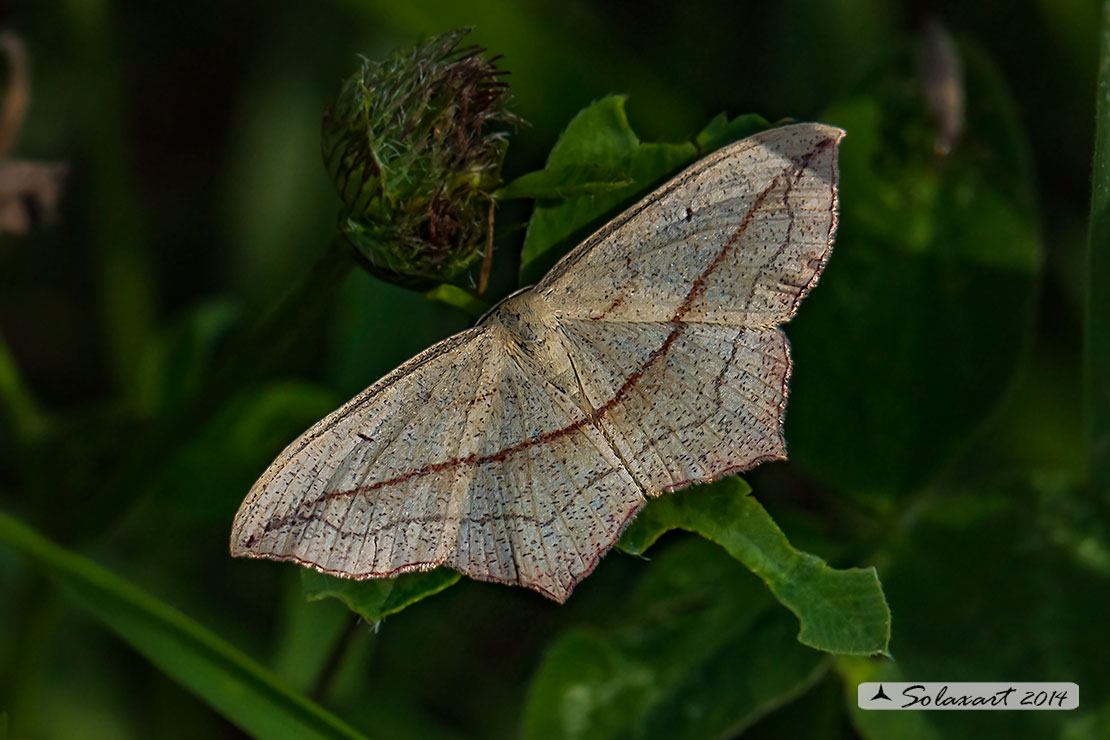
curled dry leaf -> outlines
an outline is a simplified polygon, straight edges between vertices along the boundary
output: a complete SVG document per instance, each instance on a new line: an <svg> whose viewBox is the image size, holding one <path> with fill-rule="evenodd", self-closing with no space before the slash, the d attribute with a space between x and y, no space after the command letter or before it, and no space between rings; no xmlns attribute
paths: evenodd
<svg viewBox="0 0 1110 740"><path fill-rule="evenodd" d="M67 170L66 165L58 163L43 163L11 159L7 156L13 148L23 124L30 98L29 64L27 51L19 37L9 31L0 34L0 53L5 59L9 76L6 94L0 107L0 233L22 234L53 216L61 195Z"/></svg>

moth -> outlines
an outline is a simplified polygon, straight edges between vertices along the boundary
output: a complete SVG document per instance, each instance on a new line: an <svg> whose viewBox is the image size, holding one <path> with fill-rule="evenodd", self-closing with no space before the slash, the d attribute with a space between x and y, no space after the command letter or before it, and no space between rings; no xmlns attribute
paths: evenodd
<svg viewBox="0 0 1110 740"><path fill-rule="evenodd" d="M447 565L472 578L529 587L561 603L593 568L648 499L742 471L786 455L783 422L791 364L788 340L781 330L818 278L828 258L837 224L837 150L844 131L821 124L794 124L756 134L703 158L593 234L563 258L540 282L503 300L474 327L434 345L378 381L292 442L254 484L236 515L231 536L231 555L295 562L337 576L366 580Z"/></svg>

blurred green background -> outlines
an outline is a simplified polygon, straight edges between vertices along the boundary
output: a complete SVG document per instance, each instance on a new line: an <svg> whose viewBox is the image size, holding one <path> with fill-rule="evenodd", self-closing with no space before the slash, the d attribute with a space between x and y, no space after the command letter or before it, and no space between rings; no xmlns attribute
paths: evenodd
<svg viewBox="0 0 1110 740"><path fill-rule="evenodd" d="M1100 12L1096 0L1018 0L1008 3L787 0L780 2L373 2L150 3L72 0L5 5L0 21L23 38L32 59L32 101L14 156L70 164L58 218L27 235L0 235L0 508L175 606L370 737L730 737L746 729L745 737L1110 737L1110 647L1102 623L1110 609L1107 492L1085 477L1081 356ZM230 519L252 482L285 443L335 406L423 348L469 324L463 313L353 271L343 279L324 257L316 292L302 288L335 231L338 203L320 160L320 113L362 55L373 58L461 25L509 71L518 114L530 123L512 134L505 179L540 168L559 133L579 110L608 93L627 93L630 124L644 141L688 141L718 112L823 121L843 126L843 223L829 270L790 328L797 366L787 424L793 462L763 466L746 479L792 540L840 566L875 564L893 612L892 661L825 657L797 645L775 604L703 650L697 664L668 663L651 646L737 624L729 610L769 599L750 575L697 538L669 534L651 563L612 553L563 608L522 590L465 581L372 627L354 622L338 601L305 602L296 567L228 558ZM242 730L106 629L30 560L0 542L0 704L13 738L240 738ZM1083 692L1078 713L863 716L850 710L856 680L900 675L907 680L1077 680ZM948 158L935 154L916 61L929 20L941 21L959 44L968 101L965 133ZM514 288L528 207L514 201L499 208L493 298ZM312 299L285 308L256 356L251 333L290 294ZM760 676L779 676L776 691L734 708L732 698ZM615 646L605 662L583 647L579 643ZM702 594L675 606L662 593Z"/></svg>

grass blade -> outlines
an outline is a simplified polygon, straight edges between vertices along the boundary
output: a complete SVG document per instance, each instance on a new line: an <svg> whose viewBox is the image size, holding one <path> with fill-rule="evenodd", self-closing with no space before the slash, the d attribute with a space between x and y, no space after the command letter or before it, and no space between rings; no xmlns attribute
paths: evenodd
<svg viewBox="0 0 1110 740"><path fill-rule="evenodd" d="M35 560L88 610L159 668L251 736L264 739L330 740L335 739L353 740L364 737L318 705L277 681L266 669L188 617L129 582L85 558L55 544L8 515L0 512L0 539Z"/></svg>

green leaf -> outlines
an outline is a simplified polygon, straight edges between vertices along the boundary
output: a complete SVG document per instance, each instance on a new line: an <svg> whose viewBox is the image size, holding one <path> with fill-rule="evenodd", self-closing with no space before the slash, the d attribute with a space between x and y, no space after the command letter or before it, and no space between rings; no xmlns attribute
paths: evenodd
<svg viewBox="0 0 1110 740"><path fill-rule="evenodd" d="M794 549L758 501L747 495L751 490L740 478L730 477L707 486L697 486L653 500L626 531L617 545L631 554L643 554L666 530L681 529L695 532L720 545L733 557L743 563L764 581L778 600L798 617L801 624L798 641L817 649L840 654L866 655L886 652L890 635L890 614L874 568L835 570L817 557Z"/></svg>
<svg viewBox="0 0 1110 740"><path fill-rule="evenodd" d="M1093 487L1105 503L1110 501L1110 292L1105 289L1110 280L1110 0L1103 3L1102 27L1100 33L1102 45L1096 95L1096 135L1092 179L1092 194L1088 244L1085 369L1087 424L1092 481Z"/></svg>
<svg viewBox="0 0 1110 740"><path fill-rule="evenodd" d="M282 684L263 667L185 615L122 578L88 560L53 543L4 513L0 513L0 539L37 561L82 606L163 671L247 733L258 738L318 740L345 738L352 740L362 736L326 710Z"/></svg>
<svg viewBox="0 0 1110 740"><path fill-rule="evenodd" d="M305 567L301 572L303 589L308 600L317 600L331 597L339 599L350 609L370 622L376 622L387 616L399 612L408 606L454 585L460 578L460 574L448 568L438 568L433 570L403 574L393 578L358 580L333 577Z"/></svg>
<svg viewBox="0 0 1110 740"><path fill-rule="evenodd" d="M790 618L776 607L763 586L741 565L708 541L691 537L675 543L650 565L632 597L611 609L613 625L607 629L574 627L555 642L531 685L524 716L522 736L526 738L696 738L730 736L805 690L824 669L825 657L796 643Z"/></svg>
<svg viewBox="0 0 1110 740"><path fill-rule="evenodd" d="M694 140L699 156L703 156L727 145L769 128L770 124L766 119L756 114L750 114L738 116L730 121L724 114L719 114L711 120L702 131L698 133Z"/></svg>
<svg viewBox="0 0 1110 740"><path fill-rule="evenodd" d="M854 491L914 490L975 433L999 402L1024 360L1032 333L1035 289L1041 249L1027 145L1001 79L982 56L970 49L966 59L968 113L963 136L949 155L934 153L935 131L919 94L910 54L890 66L878 82L829 110L824 119L847 130L841 154L841 220L835 248L822 280L787 327L796 359L786 428L793 460L828 485Z"/></svg>
<svg viewBox="0 0 1110 740"><path fill-rule="evenodd" d="M1110 639L1102 625L1110 609L1110 584L1104 558L1090 559L1091 549L1107 550L1090 531L1081 550L1072 536L1061 536L1063 512L1075 517L1072 526L1090 527L1098 515L1088 498L1076 489L1007 477L973 486L946 486L944 495L919 503L913 515L912 528L896 531L883 555L883 585L900 625L891 651L897 658L896 671L889 662L840 661L848 686L847 705L855 706L855 683L867 680L944 681L1069 681L1078 683L1085 698L1075 712L920 712L896 728L878 712L852 712L858 731L869 740L892 737L963 739L990 737L1036 738L1069 736L1064 728L1097 725L1102 729L1072 737L1107 737L1110 730L1103 707L1110 692L1110 675L1103 669L1110 660Z"/></svg>
<svg viewBox="0 0 1110 740"><path fill-rule="evenodd" d="M582 196L606 193L626 187L634 183L634 179L622 171L613 169L608 170L598 163L588 163L561 167L551 168L525 174L494 192L494 197L499 200L507 200L517 198L527 198L537 200L562 200Z"/></svg>
<svg viewBox="0 0 1110 740"><path fill-rule="evenodd" d="M581 238L590 227L595 227L619 205L625 204L697 157L767 128L767 121L758 115L740 116L730 121L723 115L716 116L696 137L694 142L668 143L642 143L629 125L624 108L625 96L609 96L584 109L570 122L553 149L544 170L524 175L498 192L497 198L526 197L539 199L529 225L522 254L521 283L533 283Z"/></svg>
<svg viewBox="0 0 1110 740"><path fill-rule="evenodd" d="M523 284L535 281L560 257L573 246L573 237L628 199L644 191L661 178L692 160L697 152L695 146L688 142L676 144L641 142L630 127L624 108L624 96L608 96L582 111L570 122L550 153L545 169L533 174L536 179L551 186L560 174L579 173L595 168L602 173L625 173L632 183L622 187L567 198L556 203L537 203L529 224L522 253L521 279Z"/></svg>

